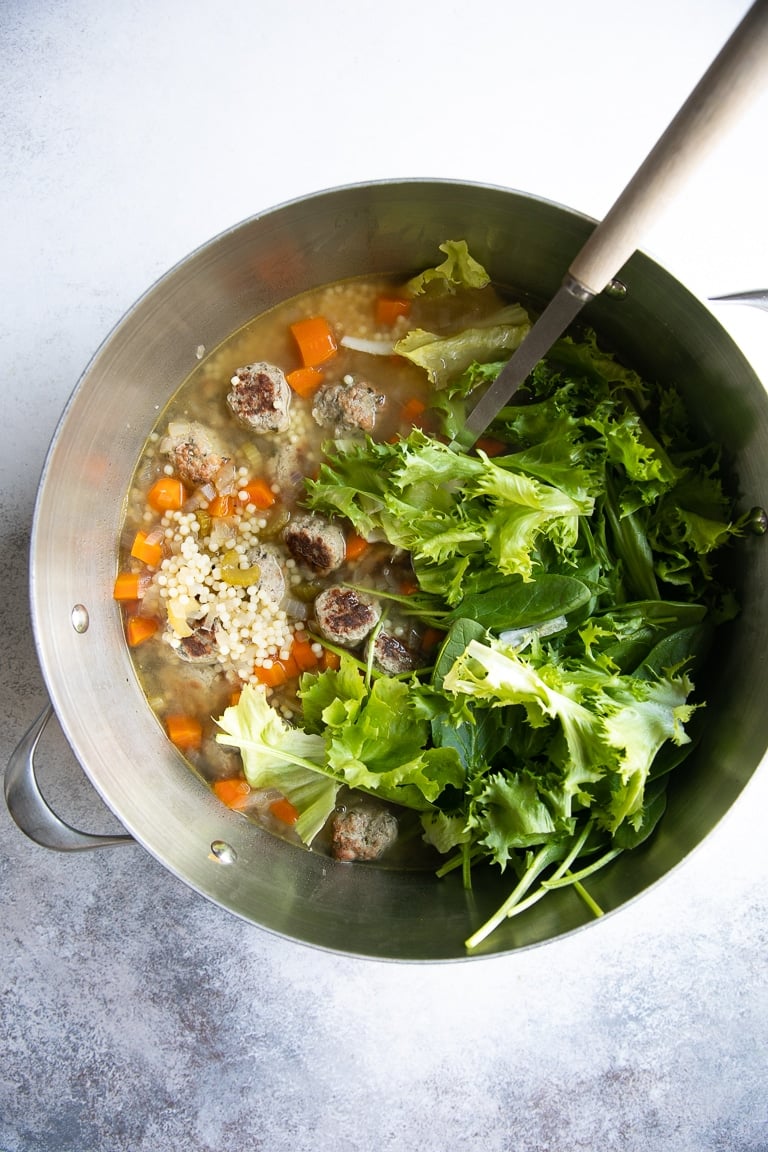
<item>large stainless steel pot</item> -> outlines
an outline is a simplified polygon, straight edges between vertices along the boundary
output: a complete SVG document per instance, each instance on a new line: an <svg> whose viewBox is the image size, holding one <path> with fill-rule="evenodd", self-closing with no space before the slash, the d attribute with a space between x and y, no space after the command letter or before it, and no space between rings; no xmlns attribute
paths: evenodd
<svg viewBox="0 0 768 1152"><path fill-rule="evenodd" d="M162 406L196 364L200 344L210 350L243 322L288 297L326 281L372 272L400 273L434 263L439 242L462 236L496 281L541 302L548 300L594 223L567 209L521 193L453 182L402 181L350 186L296 200L256 217L214 239L171 271L137 303L95 356L70 399L52 443L39 490L31 549L31 609L39 657L55 713L85 773L133 838L195 890L256 925L315 946L363 956L415 960L463 958L463 941L501 902L511 882L490 870L467 895L455 874L439 882L431 875L340 864L276 840L227 810L190 771L154 719L135 678L111 593L123 504L137 458ZM659 880L695 847L730 807L760 762L768 742L763 676L768 639L767 548L757 536L740 543L737 579L744 612L720 637L703 741L672 783L668 812L653 840L598 875L589 886L604 909L615 910ZM642 373L680 384L705 433L721 441L735 466L745 507L761 503L768 480L768 404L762 385L736 347L703 305L651 259L636 253L622 273L626 296L604 294L589 305L583 318ZM483 956L552 940L587 923L590 915L572 892L562 890L501 928L477 952ZM23 741L8 771L8 806L24 830L43 843L76 848L99 842L59 827L34 795L34 731Z"/></svg>

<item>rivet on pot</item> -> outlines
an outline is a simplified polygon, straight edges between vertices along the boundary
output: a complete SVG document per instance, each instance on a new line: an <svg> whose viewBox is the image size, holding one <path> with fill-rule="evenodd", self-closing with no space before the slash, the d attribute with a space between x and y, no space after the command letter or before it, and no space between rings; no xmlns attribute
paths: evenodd
<svg viewBox="0 0 768 1152"><path fill-rule="evenodd" d="M88 611L84 605L78 603L72 609L70 618L73 627L76 632L80 634L85 633L89 626L89 616Z"/></svg>
<svg viewBox="0 0 768 1152"><path fill-rule="evenodd" d="M223 864L232 864L236 862L237 857L237 853L229 844L221 840L216 840L211 843L211 853L213 858Z"/></svg>
<svg viewBox="0 0 768 1152"><path fill-rule="evenodd" d="M604 290L605 295L615 299L623 299L627 297L628 293L628 286L623 282L614 278L606 286Z"/></svg>
<svg viewBox="0 0 768 1152"><path fill-rule="evenodd" d="M750 511L746 520L746 526L754 535L764 535L768 530L768 513L762 507L756 506Z"/></svg>

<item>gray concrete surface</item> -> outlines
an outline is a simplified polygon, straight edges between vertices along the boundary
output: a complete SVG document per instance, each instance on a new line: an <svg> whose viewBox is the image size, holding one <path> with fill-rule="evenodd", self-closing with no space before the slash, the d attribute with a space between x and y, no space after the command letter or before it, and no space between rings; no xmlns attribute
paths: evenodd
<svg viewBox="0 0 768 1152"><path fill-rule="evenodd" d="M419 1149L423 1152L764 1152L768 1147L768 866L765 853L768 780L764 767L730 815L684 866L628 910L554 945L500 959L441 966L391 965L320 953L264 933L203 900L137 847L62 857L24 838L0 805L0 1149L4 1152L291 1152ZM0 764L46 700L27 615L27 548L38 477L59 413L90 355L134 299L171 264L224 227L284 199L348 181L406 175L465 178L527 189L598 216L606 209L747 6L742 0L500 3L343 3L147 0L5 0L0 18L0 390L0 636ZM702 295L764 286L768 265L764 237L764 110L745 122L678 211L649 236L650 251ZM67 820L99 832L116 826L54 727L39 756L45 791ZM744 311L726 318L737 340L768 380L768 317Z"/></svg>

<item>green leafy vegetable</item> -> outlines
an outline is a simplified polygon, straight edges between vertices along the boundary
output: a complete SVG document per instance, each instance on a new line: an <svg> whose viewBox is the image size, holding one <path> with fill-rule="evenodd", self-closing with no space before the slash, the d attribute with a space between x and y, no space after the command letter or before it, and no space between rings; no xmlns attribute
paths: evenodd
<svg viewBox="0 0 768 1152"><path fill-rule="evenodd" d="M470 569L484 569L489 562L503 575L520 575L524 581L531 579L541 540L546 539L562 555L576 544L579 518L592 512L592 497L575 498L560 489L514 470L507 457L500 465L481 453L478 458L460 456L415 428L406 439L390 444L367 443L353 446L342 455L331 455L316 481L307 481L307 504L316 510L347 515L361 536L381 534L391 543L410 551L423 588L431 592L435 586L448 589L448 603L457 603Z"/></svg>
<svg viewBox="0 0 768 1152"><path fill-rule="evenodd" d="M255 789L277 788L299 811L296 829L303 841L310 844L334 809L339 788L345 784L419 811L428 811L446 787L462 788L465 774L457 752L451 748L427 747L429 727L408 684L381 676L368 688L354 658L344 655L339 669L303 676L301 689L306 729L287 724L269 704L262 690L246 684L237 704L228 708L217 722L221 730L216 741L240 749L247 782Z"/></svg>
<svg viewBox="0 0 768 1152"><path fill-rule="evenodd" d="M494 316L492 322L470 327L450 336L440 336L421 329L413 329L395 343L394 351L425 370L431 383L438 388L445 387L451 378L467 369L473 362L496 361L500 355L509 354L518 347L531 327L526 312L518 306L513 306Z"/></svg>
<svg viewBox="0 0 768 1152"><path fill-rule="evenodd" d="M452 294L461 289L480 289L490 284L490 278L485 270L469 253L466 241L447 241L439 246L440 251L446 253L446 260L437 266L426 270L411 279L406 286L406 292L413 297L427 293L437 295Z"/></svg>
<svg viewBox="0 0 768 1152"><path fill-rule="evenodd" d="M300 813L297 828L299 835L309 844L324 825L335 805L339 784L321 773L325 757L325 740L320 736L306 733L285 723L267 701L262 691L247 683L243 689L238 703L226 709L218 724L223 731L216 736L217 742L240 749L247 782L255 789L276 788L291 801Z"/></svg>
<svg viewBox="0 0 768 1152"><path fill-rule="evenodd" d="M479 622L487 628L504 629L516 629L535 628L555 618L576 613L590 602L592 593L582 581L570 576L543 573L534 580L526 582L519 575L482 590L465 594L457 607L444 618L447 623L455 619L468 618Z"/></svg>

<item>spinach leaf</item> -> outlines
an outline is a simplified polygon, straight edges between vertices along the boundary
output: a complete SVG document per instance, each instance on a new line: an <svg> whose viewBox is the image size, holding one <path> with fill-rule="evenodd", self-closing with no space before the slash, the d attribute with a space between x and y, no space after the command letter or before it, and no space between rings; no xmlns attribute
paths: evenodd
<svg viewBox="0 0 768 1152"><path fill-rule="evenodd" d="M482 709L474 712L471 719L457 723L448 712L437 713L431 720L431 732L434 745L440 748L451 748L455 750L466 773L475 774L483 771L506 745L509 734L503 710Z"/></svg>
<svg viewBox="0 0 768 1152"><path fill-rule="evenodd" d="M509 580L482 591L465 596L446 620L459 622L462 618L476 621L488 629L535 627L559 616L565 616L575 612L589 602L592 595L589 588L578 579L565 576L544 574L527 583L520 578Z"/></svg>
<svg viewBox="0 0 768 1152"><path fill-rule="evenodd" d="M684 664L688 665L705 653L709 645L711 634L708 628L700 625L678 630L664 637L654 646L634 673L635 678L656 679L670 669L677 668Z"/></svg>
<svg viewBox="0 0 768 1152"><path fill-rule="evenodd" d="M443 684L444 678L459 657L463 655L472 640L482 641L486 635L486 629L476 620L461 618L453 622L437 656L432 675L432 687L439 691L443 691Z"/></svg>

